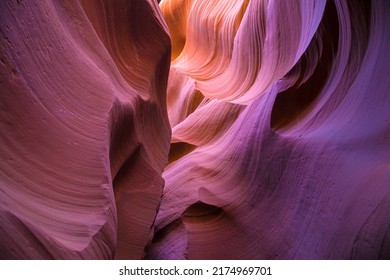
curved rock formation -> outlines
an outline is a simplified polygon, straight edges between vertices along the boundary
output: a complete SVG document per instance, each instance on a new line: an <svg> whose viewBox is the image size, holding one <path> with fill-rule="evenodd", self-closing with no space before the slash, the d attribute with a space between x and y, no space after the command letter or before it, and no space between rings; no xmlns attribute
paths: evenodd
<svg viewBox="0 0 390 280"><path fill-rule="evenodd" d="M26 1L0 1L0 127L0 258L7 259L390 259L390 78L390 31L390 4L385 0L368 1L190 0L50 1L41 1L36 6Z"/></svg>
<svg viewBox="0 0 390 280"><path fill-rule="evenodd" d="M162 201L156 222L156 236L148 252L148 258L169 259L181 258L194 259L390 259L390 140L389 51L390 35L388 31L390 6L386 1L220 1L166 1L160 3L171 33L174 52L168 90L168 110L172 128L171 160L164 173L166 182ZM178 12L186 16L176 21ZM206 97L202 99L198 97L200 92Z"/></svg>
<svg viewBox="0 0 390 280"><path fill-rule="evenodd" d="M1 128L0 248L0 258L45 259L79 259L142 258L150 235L164 185L161 174L166 162L169 148L170 130L166 111L165 96L170 54L170 43L166 26L162 19L157 3L153 1L138 1L135 6L133 1L112 2L40 1L38 5L25 1L2 1L0 5L1 15L1 108L0 112Z"/></svg>

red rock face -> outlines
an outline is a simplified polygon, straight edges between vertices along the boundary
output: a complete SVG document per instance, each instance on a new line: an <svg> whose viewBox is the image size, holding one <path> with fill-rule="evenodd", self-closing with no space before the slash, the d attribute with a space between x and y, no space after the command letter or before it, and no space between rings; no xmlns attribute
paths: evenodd
<svg viewBox="0 0 390 280"><path fill-rule="evenodd" d="M170 51L169 37L157 5L152 1L131 5L132 1L125 1L116 6L112 1L103 2L99 5L87 6L93 2L41 1L36 5L28 2L2 1L1 6L1 134L1 207L0 252L2 258L41 259L79 259L142 258L159 205L164 183L161 174L167 160L170 136L165 100ZM142 19L151 25L137 25Z"/></svg>
<svg viewBox="0 0 390 280"><path fill-rule="evenodd" d="M390 7L387 1L312 1L208 0L202 1L164 0L158 5L155 0L133 1L91 1L41 1L36 5L19 1L0 2L0 73L0 130L1 134L0 151L0 258L7 259L350 259L390 259L390 83L390 32Z"/></svg>

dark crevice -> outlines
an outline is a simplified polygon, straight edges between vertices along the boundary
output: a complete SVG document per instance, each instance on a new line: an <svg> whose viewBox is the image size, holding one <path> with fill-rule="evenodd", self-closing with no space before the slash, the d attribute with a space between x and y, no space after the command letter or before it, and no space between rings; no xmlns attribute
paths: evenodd
<svg viewBox="0 0 390 280"><path fill-rule="evenodd" d="M224 211L222 208L212 205L201 202L198 202L191 205L191 206L187 208L183 215L183 219L184 223L188 223L192 224L197 223L205 223L214 221L224 216Z"/></svg>
<svg viewBox="0 0 390 280"><path fill-rule="evenodd" d="M297 122L304 114L313 102L318 96L322 88L326 82L332 67L335 53L337 52L338 46L339 28L337 11L333 2L328 1L325 10L323 20L320 25L319 30L307 49L318 49L319 39L318 37L322 37L322 51L317 65L312 75L309 80L300 85L305 76L301 75L294 86L278 94L274 104L271 116L271 128L277 129L291 125ZM303 74L312 61L307 51L297 64L291 71L299 71Z"/></svg>
<svg viewBox="0 0 390 280"><path fill-rule="evenodd" d="M118 191L118 190L122 185L126 185L126 181L131 174L137 169L141 160L141 151L142 145L138 145L134 152L130 155L121 167L113 179L113 186L115 194L116 196Z"/></svg>
<svg viewBox="0 0 390 280"><path fill-rule="evenodd" d="M168 163L174 162L175 161L179 159L193 151L196 147L195 145L189 144L185 142L180 142L176 143L173 143L171 144L169 153L168 158Z"/></svg>
<svg viewBox="0 0 390 280"><path fill-rule="evenodd" d="M157 254L152 250L157 246L158 248L158 244L162 243L169 235L176 231L180 231L180 228L183 228L183 222L181 218L179 217L167 225L160 229L155 232L153 238L145 248L145 250L144 259L151 260L158 258Z"/></svg>
<svg viewBox="0 0 390 280"><path fill-rule="evenodd" d="M153 242L159 242L163 240L167 235L182 224L182 222L181 218L178 218L164 227L157 231L156 232L154 235Z"/></svg>

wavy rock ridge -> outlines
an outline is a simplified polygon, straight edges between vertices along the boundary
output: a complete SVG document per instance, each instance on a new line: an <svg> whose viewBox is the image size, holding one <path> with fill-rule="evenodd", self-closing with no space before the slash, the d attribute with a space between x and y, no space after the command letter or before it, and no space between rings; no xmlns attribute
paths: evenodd
<svg viewBox="0 0 390 280"><path fill-rule="evenodd" d="M166 0L160 4L172 38L172 64L168 86L168 110L172 131L171 158L163 176L166 182L162 201L155 224L156 234L147 256L153 259L364 259L390 259L390 141L389 54L386 46L390 43L390 33L385 29L388 24L389 4L385 1L182 1Z"/></svg>
<svg viewBox="0 0 390 280"><path fill-rule="evenodd" d="M0 4L1 16L1 154L1 207L0 250L2 258L79 259L142 258L160 201L164 182L161 177L169 149L170 131L165 102L167 77L170 61L170 43L166 27L155 1L140 1L135 6L132 1L112 2L41 1L36 5L29 2L4 1ZM142 19L150 25L137 25ZM145 29L148 33L147 37L142 34Z"/></svg>
<svg viewBox="0 0 390 280"><path fill-rule="evenodd" d="M0 179L0 258L5 259L321 259L390 259L390 83L389 24L390 5L387 0L367 1L162 0L159 4L155 0L85 1L59 1L40 1L37 6L23 1L4 1L0 3L0 89L1 174Z"/></svg>

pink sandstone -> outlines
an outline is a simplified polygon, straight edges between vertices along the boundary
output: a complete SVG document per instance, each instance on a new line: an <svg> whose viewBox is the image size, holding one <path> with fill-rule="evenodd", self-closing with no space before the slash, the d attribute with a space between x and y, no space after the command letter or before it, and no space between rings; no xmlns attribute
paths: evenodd
<svg viewBox="0 0 390 280"><path fill-rule="evenodd" d="M0 259L390 259L390 31L390 3L385 0L328 1L236 0L197 0L43 1L7 1L0 2L0 134Z"/></svg>

